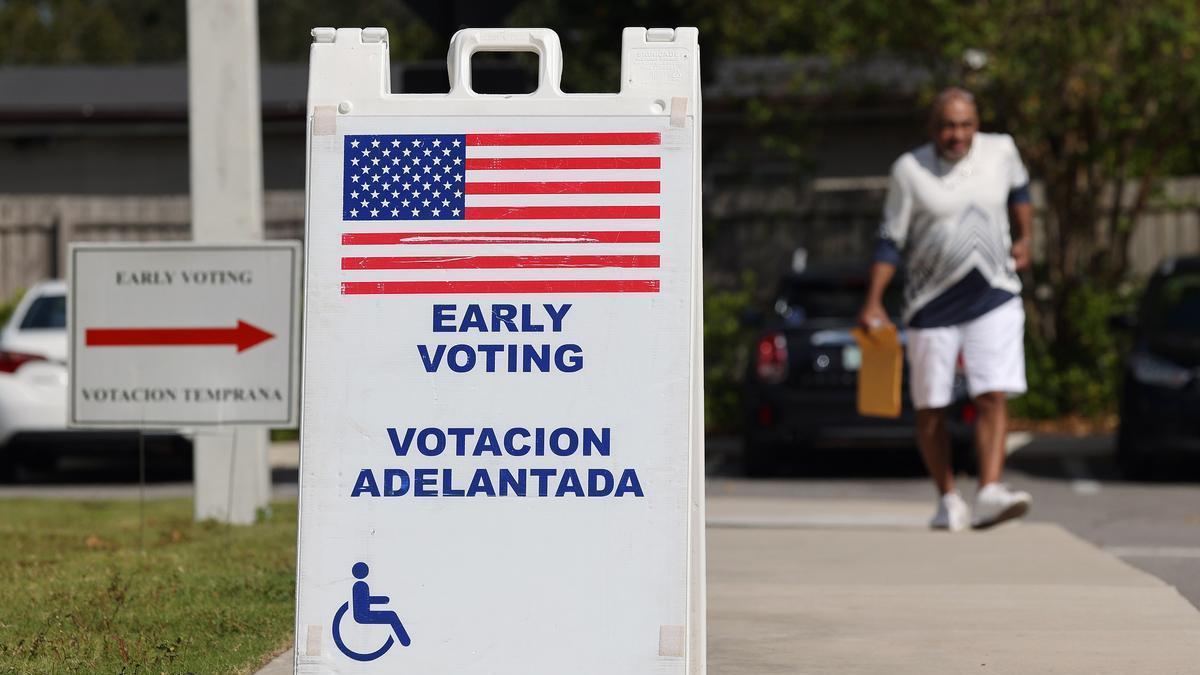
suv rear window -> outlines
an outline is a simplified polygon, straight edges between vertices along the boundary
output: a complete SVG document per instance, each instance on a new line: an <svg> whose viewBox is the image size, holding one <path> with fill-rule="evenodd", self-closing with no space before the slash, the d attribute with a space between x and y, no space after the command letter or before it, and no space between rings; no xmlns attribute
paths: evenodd
<svg viewBox="0 0 1200 675"><path fill-rule="evenodd" d="M798 277L790 280L782 287L777 308L781 314L798 314L808 319L840 318L851 319L857 317L865 298L866 280L862 278L812 278ZM884 305L889 314L898 315L902 305L901 292L902 282L894 280L885 292Z"/></svg>
<svg viewBox="0 0 1200 675"><path fill-rule="evenodd" d="M66 314L65 295L49 295L39 297L33 301L21 322L20 329L60 329L66 327Z"/></svg>
<svg viewBox="0 0 1200 675"><path fill-rule="evenodd" d="M1155 289L1150 291L1146 307L1145 321L1152 330L1186 333L1200 333L1200 273L1181 273L1162 278Z"/></svg>

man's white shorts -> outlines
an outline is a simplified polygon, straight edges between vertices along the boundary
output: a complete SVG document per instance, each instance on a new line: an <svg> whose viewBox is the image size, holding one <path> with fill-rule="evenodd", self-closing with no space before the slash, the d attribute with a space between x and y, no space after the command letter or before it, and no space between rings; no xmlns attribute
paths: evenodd
<svg viewBox="0 0 1200 675"><path fill-rule="evenodd" d="M1025 317L1022 301L1018 296L972 321L953 326L930 328L907 328L907 353L911 399L916 409L942 408L950 405L957 361L961 352L969 395L973 397L990 392L1002 392L1011 396L1024 393L1027 389L1023 340Z"/></svg>

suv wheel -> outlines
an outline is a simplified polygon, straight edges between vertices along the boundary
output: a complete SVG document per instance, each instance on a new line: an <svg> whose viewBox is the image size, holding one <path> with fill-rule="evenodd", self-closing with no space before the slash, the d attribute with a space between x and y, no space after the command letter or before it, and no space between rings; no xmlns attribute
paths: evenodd
<svg viewBox="0 0 1200 675"><path fill-rule="evenodd" d="M978 456L973 439L967 436L962 436L951 440L952 466L956 473L960 472L970 476L978 476Z"/></svg>
<svg viewBox="0 0 1200 675"><path fill-rule="evenodd" d="M743 466L746 475L752 477L768 477L777 475L779 467L779 445L753 440L747 437L744 441L743 448Z"/></svg>
<svg viewBox="0 0 1200 675"><path fill-rule="evenodd" d="M1116 443L1116 460L1124 476L1131 479L1144 479L1150 477L1153 472L1153 459L1145 452L1136 436L1136 431L1127 423L1123 421L1118 428Z"/></svg>

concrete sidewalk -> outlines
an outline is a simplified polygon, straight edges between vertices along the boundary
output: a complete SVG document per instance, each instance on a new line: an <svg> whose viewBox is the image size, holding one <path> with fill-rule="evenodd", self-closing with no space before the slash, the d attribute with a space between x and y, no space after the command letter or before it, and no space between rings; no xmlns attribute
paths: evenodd
<svg viewBox="0 0 1200 675"><path fill-rule="evenodd" d="M708 559L709 671L716 675L756 675L806 673L1113 673L1196 673L1200 667L1200 613L1171 587L1050 524L1016 523L981 533L940 534L921 528L927 506L907 503L717 498L709 499ZM787 524L786 513L798 514L799 524Z"/></svg>
<svg viewBox="0 0 1200 675"><path fill-rule="evenodd" d="M1076 674L1196 673L1200 667L1200 614L1173 588L1050 524L1014 523L983 533L938 534L925 529L928 505L903 502L710 497L708 501L708 671L714 675L763 675L809 673L859 674L1064 673ZM287 652L260 673L278 675L291 672L291 654Z"/></svg>

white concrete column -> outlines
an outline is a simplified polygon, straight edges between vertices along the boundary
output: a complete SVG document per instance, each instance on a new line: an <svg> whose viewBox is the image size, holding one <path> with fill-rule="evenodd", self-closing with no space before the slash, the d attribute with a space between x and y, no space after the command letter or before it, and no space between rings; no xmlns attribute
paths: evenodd
<svg viewBox="0 0 1200 675"><path fill-rule="evenodd" d="M264 240L260 82L256 0L188 0L188 75L192 229L194 241L221 243ZM196 436L194 461L195 517L239 524L254 523L258 509L267 506L271 490L266 431L258 427L200 431Z"/></svg>

